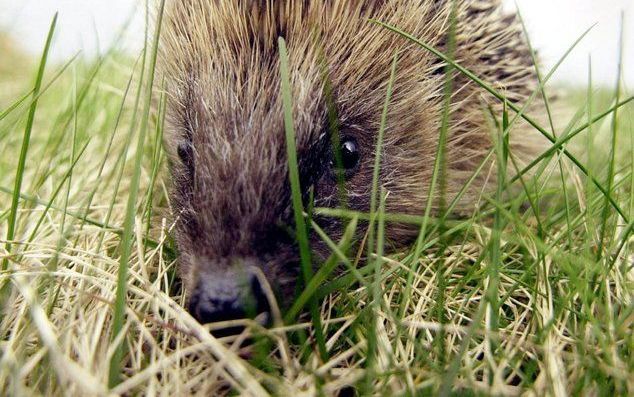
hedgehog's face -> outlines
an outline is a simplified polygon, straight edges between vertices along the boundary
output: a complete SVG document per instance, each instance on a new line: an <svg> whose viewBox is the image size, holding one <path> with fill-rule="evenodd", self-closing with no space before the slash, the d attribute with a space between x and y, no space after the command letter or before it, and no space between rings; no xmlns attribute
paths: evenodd
<svg viewBox="0 0 634 397"><path fill-rule="evenodd" d="M175 185L172 194L173 205L177 213L177 238L181 254L181 264L190 295L190 311L201 323L238 318L268 310L269 304L262 284L269 284L286 305L295 292L299 266L299 257L294 234L295 225L288 172L286 144L277 53L268 62L246 65L246 69L256 71L241 81L238 76L211 72L188 85L187 102L182 104L182 113L172 113L171 166ZM305 206L336 206L340 196L338 178L342 176L346 179L345 192L351 205L362 209L369 189L372 170L372 149L375 132L351 125L337 132L335 140L327 123L328 112L317 65L291 61L296 140L301 187ZM319 262L326 245L311 233L311 244L315 252L314 262ZM338 222L321 220L321 225L336 239L340 232ZM335 153L340 153L340 159L335 161Z"/></svg>

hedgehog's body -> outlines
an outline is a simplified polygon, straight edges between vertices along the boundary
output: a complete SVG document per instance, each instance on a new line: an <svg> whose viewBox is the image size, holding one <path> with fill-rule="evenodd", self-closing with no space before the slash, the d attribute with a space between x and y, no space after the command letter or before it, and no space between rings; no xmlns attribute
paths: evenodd
<svg viewBox="0 0 634 397"><path fill-rule="evenodd" d="M302 189L312 189L317 207L337 207L339 194L332 166L332 149L328 123L328 99L324 93L324 70L328 71L342 141L352 146L343 149L354 152L346 174L345 194L348 207L368 212L376 141L393 55L398 51L398 65L384 142L380 182L388 192L387 212L422 214L426 204L442 121L445 77L443 64L437 57L368 20L372 18L396 26L444 52L452 24L450 0L388 0L364 1L180 0L168 5L163 40L163 70L170 96L167 147L172 152L173 206L178 219L177 238L181 254L182 274L193 295L191 309L200 320L212 320L238 316L244 300L248 269L259 268L275 289L290 293L298 270L298 256L293 242L279 225L293 225L287 167L279 66L278 37L285 37L289 48L295 124ZM503 15L499 0L459 0L455 5L455 61L504 92L510 100L522 104L536 87L531 57L516 18ZM492 148L492 125L487 108L501 109L501 105L470 80L456 73L454 77L447 147L446 200L452 200ZM487 166L464 195L456 211L471 211L489 173ZM416 235L416 229L400 225L390 225L387 238L401 245ZM530 145L512 137L515 155L526 154ZM330 220L321 220L322 226L337 237L339 225ZM319 252L320 243L315 237L312 244Z"/></svg>

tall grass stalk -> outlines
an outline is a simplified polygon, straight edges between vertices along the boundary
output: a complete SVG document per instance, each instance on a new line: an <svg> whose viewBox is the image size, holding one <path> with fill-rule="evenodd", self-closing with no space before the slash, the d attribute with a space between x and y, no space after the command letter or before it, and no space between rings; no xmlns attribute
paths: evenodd
<svg viewBox="0 0 634 397"><path fill-rule="evenodd" d="M607 185L607 191L606 200L612 193L614 184L615 172L617 140L618 136L618 109L614 109L612 116L611 134L610 141L611 145L610 150L610 156L608 164ZM624 19L624 13L621 14L621 22L617 71L615 86L615 102L618 103L621 97L621 83L623 68L623 53L625 36L624 35L625 28ZM601 222L599 238L599 245L597 251L597 259L601 258L604 254L604 248L606 244L608 220L610 216L608 205L604 205L601 216ZM628 216L621 215L627 224L629 221Z"/></svg>
<svg viewBox="0 0 634 397"><path fill-rule="evenodd" d="M116 294L113 317L112 332L112 338L116 340L124 330L129 261L133 242L136 213L141 171L141 163L144 152L145 139L148 128L152 102L155 72L157 62L159 41L162 24L163 11L165 6L165 0L162 0L159 7L155 33L153 40L151 59L149 65L149 76L144 109L138 137L135 157L134 168L128 200L121 244L121 254L118 273ZM114 387L120 382L120 378L125 345L123 340L115 349L110 361L109 376L109 386Z"/></svg>
<svg viewBox="0 0 634 397"><path fill-rule="evenodd" d="M381 307L381 282L382 262L384 238L382 230L377 230L375 224L378 215L377 208L380 199L383 204L381 212L385 213L385 198L380 196L381 174L384 135L388 126L388 117L396 76L398 61L398 54L395 54L392 62L385 100L382 112L381 121L375 144L372 188L370 202L370 221L368 226L367 249L368 267L373 268L374 274L372 286L372 300L371 309L369 313L369 327L367 339L367 356L366 367L368 371L365 378L365 390L369 392L377 370L376 366L378 343L377 333L379 314ZM384 227L384 215L380 215L381 223L378 228ZM375 236L378 232L381 238L375 241Z"/></svg>
<svg viewBox="0 0 634 397"><path fill-rule="evenodd" d="M286 137L286 144L288 160L288 170L291 189L291 197L294 214L296 238L299 248L302 273L305 285L309 285L313 275L312 261L308 237L308 230L304 216L304 207L300 182L297 156L296 139L293 118L293 109L291 79L289 67L289 58L285 40L279 37L281 86L281 90L284 107L284 118ZM323 361L327 361L328 354L316 300L312 297L308 306L312 317L319 354Z"/></svg>
<svg viewBox="0 0 634 397"><path fill-rule="evenodd" d="M12 200L8 223L7 234L5 248L7 252L11 252L12 242L15 236L19 199L21 191L27 157L38 104L37 98L39 96L53 38L59 14L55 14L51 23L46 40L46 42L36 77L33 92L34 99L30 105L28 117L25 129L19 158L17 164L16 174ZM2 261L1 271L5 272L8 268L8 258Z"/></svg>

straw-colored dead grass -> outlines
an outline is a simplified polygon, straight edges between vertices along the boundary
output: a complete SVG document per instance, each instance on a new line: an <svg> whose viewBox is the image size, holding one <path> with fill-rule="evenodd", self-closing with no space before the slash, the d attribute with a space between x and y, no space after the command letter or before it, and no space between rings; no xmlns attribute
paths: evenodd
<svg viewBox="0 0 634 397"><path fill-rule="evenodd" d="M135 255L131 261L125 337L126 353L123 382L109 391L106 384L111 349L111 316L116 285L118 234L91 225L71 232L60 247L58 235L62 214L54 210L32 245L19 244L20 260L12 260L10 309L3 319L2 361L0 379L4 392L14 395L106 395L110 394L209 395L223 394L232 389L248 395L298 395L335 394L364 379L364 329L354 325L359 313L367 309L369 298L364 287L332 295L321 305L330 356L329 362L321 362L313 352L306 361L301 357L305 347L288 342L287 331L311 328L303 322L279 329L259 330L273 342L269 365L276 368L275 374L266 373L249 363L250 348L241 346L250 333L218 341L182 309L183 295L169 293L174 289L170 274L175 262L166 260L162 246L171 226L165 220L155 219L160 246L144 250L141 235L135 241ZM626 391L634 386L627 357L617 353L632 327L631 318L618 329L607 330L615 342L612 352L605 352L593 335L593 325L587 324L587 341L576 340L577 324L569 311L557 307L552 295L567 295L570 290L566 280L550 282L557 270L549 258L544 269L536 270L538 291L517 284L523 254L509 251L507 269L501 275L500 296L508 296L503 307L502 325L496 333L488 328L490 313L477 313L489 279L482 277L483 284L460 285L466 273L485 271L485 262L473 267L483 249L476 240L486 241L487 228L481 227L473 242L449 247L440 258L431 253L421 257L401 323L394 322L394 314L380 312L376 318L378 341L378 368L377 389L397 394L422 389L434 390L446 376L439 363L450 365L460 351L454 386L493 395L565 395L585 376L586 360L598 362L610 376L623 382ZM383 284L385 306L397 311L410 272L396 259L386 258L384 271L392 274ZM610 304L622 305L631 299L631 280L614 270L605 281ZM444 322L437 321L439 276L445 277ZM22 220L36 219L42 211L41 206L21 212ZM479 318L480 328L473 332L473 318ZM57 262L57 271L46 270L53 260ZM599 385L587 392L594 394L602 390ZM96 250L103 234L102 249ZM99 210L90 215L100 218Z"/></svg>

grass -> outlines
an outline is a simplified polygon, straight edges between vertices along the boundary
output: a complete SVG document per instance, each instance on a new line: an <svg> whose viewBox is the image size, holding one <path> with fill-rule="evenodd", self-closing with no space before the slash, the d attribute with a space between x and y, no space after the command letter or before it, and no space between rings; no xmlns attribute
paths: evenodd
<svg viewBox="0 0 634 397"><path fill-rule="evenodd" d="M113 387L120 383L121 370L124 353L124 344L123 338L119 338L123 333L127 294L128 269L132 246L132 236L134 232L140 179L141 175L141 165L149 122L150 112L152 105L153 91L158 53L158 46L161 28L161 21L166 0L162 0L158 13L159 17L152 43L149 70L150 68L147 92L139 131L130 191L128 197L126 212L117 280L117 285L113 319L112 333L114 352L110 359L109 378L109 386ZM151 175L156 175L153 171Z"/></svg>
<svg viewBox="0 0 634 397"><path fill-rule="evenodd" d="M25 164L29 146L36 111L43 78L50 48L57 21L57 15L54 16L47 38L44 51L37 74L35 85L33 89L33 100L30 106L19 158L17 166L14 189L9 216L8 224L6 248L7 252L11 252L11 242L14 238L15 232L17 212L24 173ZM8 270L8 259L2 260L2 271Z"/></svg>
<svg viewBox="0 0 634 397"><path fill-rule="evenodd" d="M4 285L0 317L0 395L204 394L349 395L353 387L362 394L575 395L634 394L634 306L632 302L634 253L634 104L620 83L612 88L588 86L566 88L559 103L571 111L546 110L553 122L541 123L542 115L525 114L528 105L507 103L504 96L445 55L393 27L382 25L444 59L450 70L468 76L506 105L503 112L490 115L496 144L491 153L502 173L493 192L481 194L481 208L470 219L452 219L421 208L421 216L384 213L385 192L375 176L371 213L365 214L342 209L302 208L298 175L291 173L298 239L301 243L305 287L293 305L267 330L250 321L246 333L218 340L183 310L185 295L176 276L176 248L171 238L167 173L161 145L165 103L162 81L154 79L157 30L146 37L147 46L137 60L113 49L95 61L77 57L62 65L47 63L48 43L39 64L20 53L0 59L0 69L15 72L0 75L0 215L0 285ZM521 117L552 143L535 161L520 169L508 145L508 137ZM385 225L397 221L420 226L421 235L411 250L385 256ZM313 270L305 235L311 228L333 251L325 262ZM346 231L340 241L333 241L305 213L346 219ZM294 142L288 69L283 67L287 137ZM367 239L352 251L353 233L364 220L370 225ZM549 97L551 71L541 74L541 85L532 98ZM443 190L442 148L439 144L434 189ZM383 111L385 125L392 93L388 90ZM288 145L291 170L296 170L293 146ZM381 164L380 138L375 159ZM446 95L454 88L447 78ZM342 276L329 277L338 268ZM28 72L16 73L22 64Z"/></svg>

